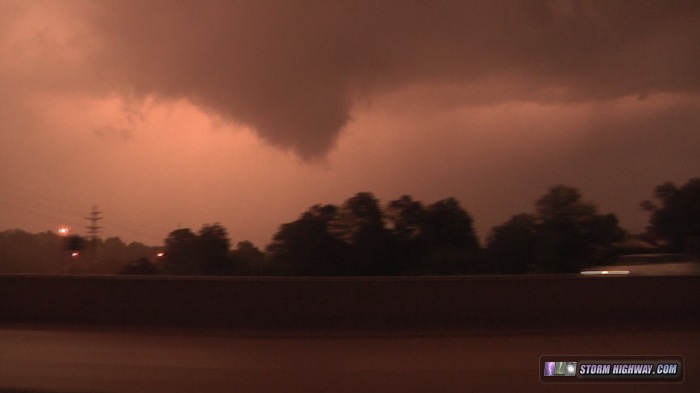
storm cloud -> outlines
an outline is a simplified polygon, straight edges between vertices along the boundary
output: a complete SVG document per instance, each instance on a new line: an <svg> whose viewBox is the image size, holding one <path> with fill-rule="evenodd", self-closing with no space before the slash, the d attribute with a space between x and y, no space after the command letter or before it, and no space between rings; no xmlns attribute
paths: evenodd
<svg viewBox="0 0 700 393"><path fill-rule="evenodd" d="M179 224L196 228L204 222L223 222L237 238L264 245L281 223L291 221L312 204L338 203L360 191L371 191L384 202L408 194L427 203L453 195L473 214L480 237L515 214L532 210L532 203L554 183L575 186L604 212L616 212L626 230L642 231L648 217L637 206L657 185L668 180L680 184L698 175L700 135L700 2L687 0L603 1L590 0L390 1L216 1L88 1L0 0L0 217L6 227L39 231L66 224L83 228L85 213L94 204L105 210L105 234L157 244Z"/></svg>
<svg viewBox="0 0 700 393"><path fill-rule="evenodd" d="M633 94L642 99L654 93L697 93L700 86L700 4L694 1L667 1L625 2L516 0L423 2L379 1L336 2L322 1L160 1L138 2L104 1L80 5L80 11L86 16L94 44L90 53L90 66L106 86L122 94L188 100L224 120L248 125L270 144L294 151L306 158L326 155L350 120L353 106L371 101L372 97L419 84L445 84L458 91L459 103L469 105L513 101L574 102L612 99Z"/></svg>

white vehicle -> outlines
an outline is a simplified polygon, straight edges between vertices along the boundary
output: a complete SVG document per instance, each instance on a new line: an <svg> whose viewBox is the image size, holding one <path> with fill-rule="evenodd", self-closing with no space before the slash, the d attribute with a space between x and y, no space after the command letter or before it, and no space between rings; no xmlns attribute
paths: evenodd
<svg viewBox="0 0 700 393"><path fill-rule="evenodd" d="M587 268L581 271L580 275L638 275L655 276L678 275L700 275L700 262L697 257L683 254L637 254L619 256L614 264Z"/></svg>

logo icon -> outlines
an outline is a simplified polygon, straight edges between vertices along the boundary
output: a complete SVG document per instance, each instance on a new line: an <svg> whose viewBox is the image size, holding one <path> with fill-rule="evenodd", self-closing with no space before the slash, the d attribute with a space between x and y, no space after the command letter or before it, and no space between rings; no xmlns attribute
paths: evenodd
<svg viewBox="0 0 700 393"><path fill-rule="evenodd" d="M555 369L555 375L557 376L561 376L565 375L566 367L568 363L566 362L556 362Z"/></svg>
<svg viewBox="0 0 700 393"><path fill-rule="evenodd" d="M545 362L544 375L545 376L554 376L555 368L555 362Z"/></svg>
<svg viewBox="0 0 700 393"><path fill-rule="evenodd" d="M565 376L575 376L576 374L576 362L568 362L568 363L565 370Z"/></svg>

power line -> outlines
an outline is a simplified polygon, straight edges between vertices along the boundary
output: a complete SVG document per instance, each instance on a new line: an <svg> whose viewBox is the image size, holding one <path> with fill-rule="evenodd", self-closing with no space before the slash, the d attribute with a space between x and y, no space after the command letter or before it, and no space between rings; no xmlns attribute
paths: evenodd
<svg viewBox="0 0 700 393"><path fill-rule="evenodd" d="M9 183L10 187L6 189L0 199L0 215L4 214L5 210L14 212L22 211L24 216L30 215L36 218L41 218L56 222L55 225L67 225L74 228L84 226L79 223L86 218L85 213L80 213L80 209L74 201L62 199L40 192L29 184L19 180L10 179ZM138 241L144 241L144 237L153 238L160 238L170 232L172 228L138 222L138 220L127 220L128 212L118 213L110 217L110 228L130 234ZM90 221L86 231L87 240L92 236L91 226L97 227L95 236L100 238L109 235L109 231Z"/></svg>
<svg viewBox="0 0 700 393"><path fill-rule="evenodd" d="M56 216L44 213L37 210L14 204L7 203L3 201L0 201L0 205L1 205L14 210L20 210L35 216L44 218L52 220L58 222L65 222L65 218L60 218ZM73 219L71 222L75 222Z"/></svg>

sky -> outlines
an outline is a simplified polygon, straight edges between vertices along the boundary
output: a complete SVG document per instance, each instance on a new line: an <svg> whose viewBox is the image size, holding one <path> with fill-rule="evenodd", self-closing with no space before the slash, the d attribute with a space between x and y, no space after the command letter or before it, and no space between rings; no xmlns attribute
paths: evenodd
<svg viewBox="0 0 700 393"><path fill-rule="evenodd" d="M412 2L394 0L348 1L64 1L0 0L0 230L55 231L64 224L85 235L89 210L96 205L102 216L102 236L159 245L173 229L219 223L228 229L233 244L246 239L263 248L282 224L296 219L313 204L340 204L358 192L372 192L383 204L407 194L427 204L449 197L456 197L473 218L480 238L515 214L534 211L534 202L557 183L575 187L603 213L616 213L622 227L634 233L644 230L649 216L638 205L651 196L655 186L669 180L681 185L700 173L700 2L675 0L620 1L520 0Z"/></svg>

